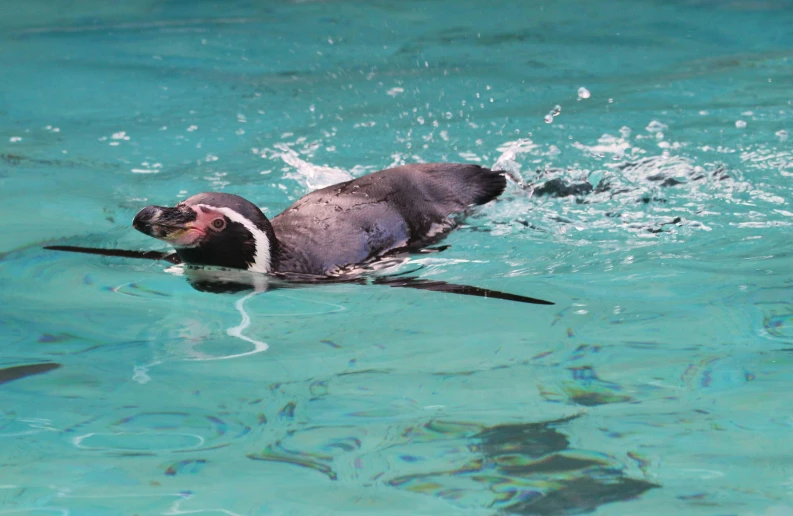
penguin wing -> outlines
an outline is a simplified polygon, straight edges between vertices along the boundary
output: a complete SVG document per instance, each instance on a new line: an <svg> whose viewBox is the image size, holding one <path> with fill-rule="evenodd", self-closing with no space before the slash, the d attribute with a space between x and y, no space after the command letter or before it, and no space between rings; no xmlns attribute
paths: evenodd
<svg viewBox="0 0 793 516"><path fill-rule="evenodd" d="M477 165L453 164L415 164L388 169L309 193L271 221L283 251L278 271L314 274L327 274L348 265L364 263L395 249L416 249L436 240L454 226L453 216L463 214L469 206L487 203L502 193L507 182L502 174Z"/></svg>

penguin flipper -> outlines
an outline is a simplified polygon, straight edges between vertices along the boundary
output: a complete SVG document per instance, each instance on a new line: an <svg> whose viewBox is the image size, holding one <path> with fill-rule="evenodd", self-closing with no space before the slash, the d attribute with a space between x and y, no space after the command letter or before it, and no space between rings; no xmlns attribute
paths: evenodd
<svg viewBox="0 0 793 516"><path fill-rule="evenodd" d="M374 280L372 284L379 285L383 285L400 288L411 288L415 289L474 296L478 297L498 299L530 304L553 305L556 303L540 299L472 286L447 283L442 281L431 280L412 277L379 277Z"/></svg>
<svg viewBox="0 0 793 516"><path fill-rule="evenodd" d="M53 245L49 246L44 246L44 249L69 252L100 255L107 256L155 260L163 260L175 264L181 263L181 261L175 253L169 253L157 251L144 251L117 249L93 248L76 246Z"/></svg>

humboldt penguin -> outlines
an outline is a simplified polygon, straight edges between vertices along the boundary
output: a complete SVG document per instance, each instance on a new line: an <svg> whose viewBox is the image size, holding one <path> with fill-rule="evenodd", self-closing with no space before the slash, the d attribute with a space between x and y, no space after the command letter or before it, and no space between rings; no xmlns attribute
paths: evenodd
<svg viewBox="0 0 793 516"><path fill-rule="evenodd" d="M490 202L503 193L507 183L503 173L473 164L405 164L311 192L270 221L256 205L237 195L214 192L196 194L173 207L147 206L134 217L133 227L143 233L171 244L175 249L175 256L152 252L138 253L140 258L162 258L189 266L232 269L296 279L345 278L367 266L399 253L421 251L440 240L451 231L471 207ZM410 278L384 276L376 279L374 283L499 298L532 303L553 304L547 301L474 287ZM93 252L89 249L51 245L53 249ZM135 257L136 251L118 251L114 253L98 253Z"/></svg>

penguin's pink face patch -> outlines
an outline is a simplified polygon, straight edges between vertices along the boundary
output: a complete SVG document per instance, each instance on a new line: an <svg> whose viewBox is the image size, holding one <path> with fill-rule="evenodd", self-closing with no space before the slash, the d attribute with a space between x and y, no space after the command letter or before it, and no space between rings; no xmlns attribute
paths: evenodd
<svg viewBox="0 0 793 516"><path fill-rule="evenodd" d="M203 205L189 206L181 203L173 208L154 206L145 207L135 218L132 224L135 228L148 235L167 242L176 247L197 247L206 237L219 233L226 228L228 221L224 214L216 209Z"/></svg>
<svg viewBox="0 0 793 516"><path fill-rule="evenodd" d="M170 232L164 239L176 247L193 247L199 245L202 240L213 235L221 232L226 228L228 221L224 214L212 207L204 205L187 206L186 208L194 212L195 216L194 220L187 222L181 227L173 227L174 231Z"/></svg>

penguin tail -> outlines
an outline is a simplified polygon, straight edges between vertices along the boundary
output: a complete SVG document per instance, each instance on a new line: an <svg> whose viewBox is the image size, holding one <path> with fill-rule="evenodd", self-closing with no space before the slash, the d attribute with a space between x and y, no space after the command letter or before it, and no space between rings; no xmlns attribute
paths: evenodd
<svg viewBox="0 0 793 516"><path fill-rule="evenodd" d="M454 196L464 205L482 205L500 196L505 190L507 181L502 171L496 171L474 164L434 164L427 172L437 181L453 192Z"/></svg>

